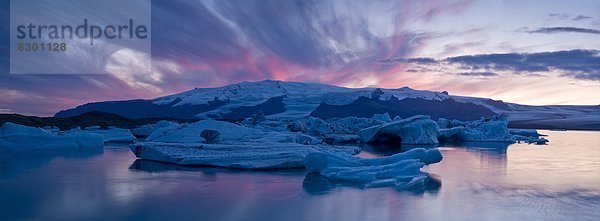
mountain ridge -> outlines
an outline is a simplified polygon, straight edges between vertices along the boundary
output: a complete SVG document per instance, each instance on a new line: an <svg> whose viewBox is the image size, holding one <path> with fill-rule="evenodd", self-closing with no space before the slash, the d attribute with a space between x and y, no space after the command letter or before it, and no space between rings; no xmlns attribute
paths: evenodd
<svg viewBox="0 0 600 221"><path fill-rule="evenodd" d="M600 106L556 105L538 106L524 105L483 98L451 95L446 92L440 92L412 89L408 87L403 87L394 89L376 88L349 88L317 83L291 82L266 80L255 82L245 82L210 88L196 88L181 93L145 100L111 101L89 103L58 112L55 117L62 118L76 116L89 111L98 111L115 114L129 118L173 118L189 120L194 119L214 118L221 119L249 117L260 109L268 110L265 115L281 119L296 119L309 116L323 104L340 106L352 104L362 97L372 98L374 92L378 91L377 100L381 101L413 99L417 99L414 104L405 102L404 109L415 109L411 114L421 114L430 115L434 117L443 116L459 119L474 119L487 116L492 113L508 115L510 122L520 122L522 126L528 124L553 128L561 127L576 128L580 125L594 125L600 122ZM368 113L380 113L387 110L398 109L392 105L375 110ZM449 99L453 101L454 109L438 104ZM443 111L455 113L452 115L444 115ZM434 106L438 108L428 108L424 106ZM281 100L272 100L280 96ZM408 114L400 114L403 118ZM409 105L418 105L413 107Z"/></svg>

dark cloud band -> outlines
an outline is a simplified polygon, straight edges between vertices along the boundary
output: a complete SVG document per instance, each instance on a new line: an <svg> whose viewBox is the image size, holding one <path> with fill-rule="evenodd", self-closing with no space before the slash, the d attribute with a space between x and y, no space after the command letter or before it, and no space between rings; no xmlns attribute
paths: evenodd
<svg viewBox="0 0 600 221"><path fill-rule="evenodd" d="M482 54L451 57L439 60L435 60L435 63L427 63L438 65L457 65L462 70L478 70L469 72L460 72L455 74L465 76L484 76L489 77L498 76L497 72L504 71L509 71L518 74L532 74L541 75L553 71L560 71L562 76L586 80L595 80L600 81L600 51L594 50L572 50L568 51L562 51L531 53ZM388 59L387 62L396 62L416 64L427 67L428 66L418 61L422 60L431 61L432 58L401 58L397 59ZM428 70L427 68L421 69Z"/></svg>
<svg viewBox="0 0 600 221"><path fill-rule="evenodd" d="M596 34L600 34L600 30L594 29L583 28L575 27L542 27L544 28L540 28L532 30L525 28L520 30L524 32L532 34L548 34L567 33L575 33Z"/></svg>

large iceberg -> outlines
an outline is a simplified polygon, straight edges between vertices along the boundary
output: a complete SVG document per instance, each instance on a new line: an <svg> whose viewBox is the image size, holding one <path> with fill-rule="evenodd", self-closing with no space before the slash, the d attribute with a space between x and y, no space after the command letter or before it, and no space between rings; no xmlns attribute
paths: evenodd
<svg viewBox="0 0 600 221"><path fill-rule="evenodd" d="M131 145L131 149L138 158L184 165L201 166L215 166L232 168L255 169L303 167L302 161L308 153L324 150L340 151L355 154L359 152L359 147L339 147L323 145L321 139L298 131L294 132L289 130L284 122L265 119L259 121L242 123L242 125L228 122L212 120L205 120L193 123L164 127L156 129L142 142Z"/></svg>
<svg viewBox="0 0 600 221"><path fill-rule="evenodd" d="M288 143L311 144L320 144L322 141L318 138L298 132L292 132L286 129L284 125L280 122L274 125L272 121L267 121L254 125L240 125L228 122L212 120L205 120L197 122L173 127L168 127L158 128L144 140L147 142L182 143L209 143L238 144L244 142L271 142Z"/></svg>
<svg viewBox="0 0 600 221"><path fill-rule="evenodd" d="M104 137L104 141L105 143L116 142L130 143L136 141L136 137L132 134L130 130L126 129L119 128L113 127L109 127L108 129L104 130L99 127L89 127L84 130L87 132L100 135Z"/></svg>
<svg viewBox="0 0 600 221"><path fill-rule="evenodd" d="M100 135L79 131L59 132L55 134L49 132L41 128L31 127L21 125L8 122L0 126L0 151L37 150L71 149L88 148L102 148L104 143L104 138Z"/></svg>
<svg viewBox="0 0 600 221"><path fill-rule="evenodd" d="M400 189L409 189L424 185L428 177L426 173L419 171L425 165L436 163L442 161L442 155L438 149L433 149L415 148L403 153L396 154L391 156L380 158L364 159L341 153L328 151L324 151L314 152L307 155L304 160L304 165L307 171L316 173L335 181L341 181L353 183L361 185L365 187L372 187L393 186Z"/></svg>
<svg viewBox="0 0 600 221"><path fill-rule="evenodd" d="M221 144L186 143L167 143L143 142L130 145L130 149L138 158L189 166L211 166L246 169L266 169L295 168L304 166L303 159L310 153L326 150L355 154L359 151L356 147L338 147L318 145L305 145L293 143L267 143L263 142L257 143Z"/></svg>
<svg viewBox="0 0 600 221"><path fill-rule="evenodd" d="M186 143L199 143L207 141L201 136L202 131L209 130L220 131L222 140L241 141L245 141L252 138L259 138L265 134L263 131L235 124L227 122L212 120L204 120L193 123L185 124L178 127L166 127L157 129L148 136L145 141L152 142Z"/></svg>
<svg viewBox="0 0 600 221"><path fill-rule="evenodd" d="M385 122L377 119L367 118L350 117L342 118L335 118L324 120L314 117L309 117L302 119L296 120L292 122L288 125L289 130L295 132L301 132L306 133L312 136L315 136L320 138L324 138L333 134L349 134L356 135L360 130L365 128L383 124Z"/></svg>
<svg viewBox="0 0 600 221"><path fill-rule="evenodd" d="M364 143L395 143L420 145L425 144L438 144L438 126L435 121L431 120L429 116L418 115L412 117L392 122L377 126L370 127L359 131L358 133L360 141Z"/></svg>

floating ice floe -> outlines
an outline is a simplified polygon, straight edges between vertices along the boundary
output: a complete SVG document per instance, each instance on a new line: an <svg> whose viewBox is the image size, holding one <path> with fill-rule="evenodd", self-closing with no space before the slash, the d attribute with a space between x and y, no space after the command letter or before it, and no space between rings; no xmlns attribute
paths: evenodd
<svg viewBox="0 0 600 221"><path fill-rule="evenodd" d="M510 134L517 135L528 137L535 137L546 136L546 135L538 133L539 132L535 129L516 129L510 128L512 129L508 129Z"/></svg>
<svg viewBox="0 0 600 221"><path fill-rule="evenodd" d="M400 189L407 189L414 188L425 185L428 175L420 170L423 166L439 162L443 159L439 150L433 149L416 148L403 153L396 154L391 156L379 158L365 159L356 157L346 154L336 152L326 151L315 152L308 154L304 160L304 166L308 172L314 172L334 181L341 181L353 183L361 185L365 187L374 187L393 186Z"/></svg>
<svg viewBox="0 0 600 221"><path fill-rule="evenodd" d="M136 141L136 137L127 129L118 128L114 127L109 127L108 129L104 130L97 126L93 126L85 129L85 131L91 133L100 135L105 138L104 139L105 144L106 143L115 142L119 142L128 143Z"/></svg>
<svg viewBox="0 0 600 221"><path fill-rule="evenodd" d="M435 121L431 120L429 116L418 115L412 117L392 122L377 126L370 127L359 131L358 134L360 141L364 143L391 143L412 144L418 145L425 144L438 144L438 126Z"/></svg>
<svg viewBox="0 0 600 221"><path fill-rule="evenodd" d="M49 132L43 129L35 127L30 127L12 123L5 123L0 129L0 151L39 150L69 149L88 148L102 148L104 143L103 137L99 135L81 131L59 132L55 134Z"/></svg>
<svg viewBox="0 0 600 221"><path fill-rule="evenodd" d="M185 143L167 143L143 142L130 145L130 148L137 157L143 159L163 162L189 166L212 166L245 169L267 169L296 168L304 166L303 159L310 153L326 150L348 154L355 154L359 152L358 147L338 147L319 145L305 145L293 143L277 143L273 142L269 143L262 142L256 143L222 144Z"/></svg>
<svg viewBox="0 0 600 221"><path fill-rule="evenodd" d="M532 137L524 137L516 136L518 142L522 141L527 143L530 144L543 145L549 142L549 140L542 137L536 137L538 138Z"/></svg>
<svg viewBox="0 0 600 221"><path fill-rule="evenodd" d="M549 141L541 136L546 136L548 135L539 134L537 130L533 129L509 129L509 133L513 134L515 138L518 142L522 141L530 144L534 144L541 145L545 144Z"/></svg>

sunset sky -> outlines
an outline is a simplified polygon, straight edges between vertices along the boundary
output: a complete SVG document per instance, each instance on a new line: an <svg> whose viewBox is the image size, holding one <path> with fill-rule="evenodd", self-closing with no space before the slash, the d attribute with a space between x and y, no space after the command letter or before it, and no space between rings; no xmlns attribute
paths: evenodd
<svg viewBox="0 0 600 221"><path fill-rule="evenodd" d="M350 87L375 87L396 88L407 86L416 89L444 91L457 95L485 97L518 103L538 105L553 104L600 105L600 0L565 1L561 0L431 0L364 1L348 0L306 1L286 0L188 0L162 1L154 0L152 4L152 47L153 73L136 75L108 72L100 75L27 75L9 74L9 2L2 0L0 14L2 37L0 41L0 113L15 113L41 115L52 115L59 110L94 101L152 98L185 91L197 87L211 87L246 81L257 81L267 79L324 83Z"/></svg>

